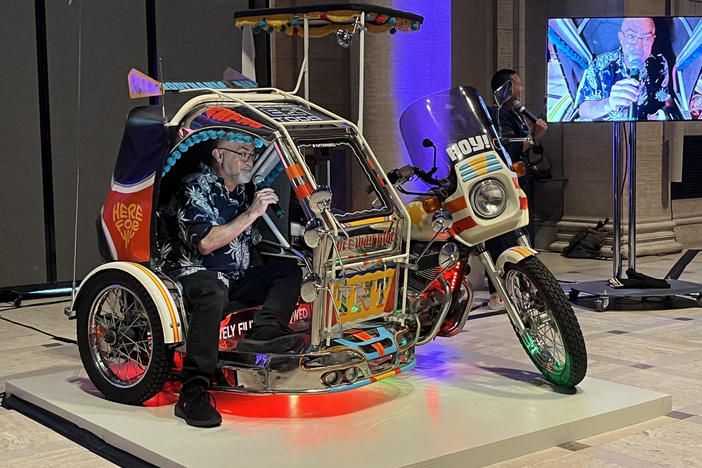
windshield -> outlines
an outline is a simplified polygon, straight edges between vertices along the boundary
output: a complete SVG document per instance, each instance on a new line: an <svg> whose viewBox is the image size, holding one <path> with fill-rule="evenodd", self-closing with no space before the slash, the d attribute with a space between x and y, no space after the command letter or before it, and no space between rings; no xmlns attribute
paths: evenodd
<svg viewBox="0 0 702 468"><path fill-rule="evenodd" d="M388 200L386 200L369 163L357 147L349 140L345 139L331 140L297 141L297 147L314 174L317 182L331 187L333 194L331 205L331 210L338 219L348 220L390 215L392 211Z"/></svg>
<svg viewBox="0 0 702 468"><path fill-rule="evenodd" d="M476 88L465 86L446 90L421 98L410 105L400 117L400 127L403 138L413 164L427 171L432 167L435 148L437 171L434 177L446 179L454 163L476 154L492 150L495 133L487 108Z"/></svg>

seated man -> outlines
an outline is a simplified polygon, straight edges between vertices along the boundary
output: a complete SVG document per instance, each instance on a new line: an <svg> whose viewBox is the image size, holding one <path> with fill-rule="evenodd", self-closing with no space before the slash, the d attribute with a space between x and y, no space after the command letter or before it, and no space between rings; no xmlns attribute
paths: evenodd
<svg viewBox="0 0 702 468"><path fill-rule="evenodd" d="M207 390L218 360L219 326L229 301L263 301L262 308L255 314L253 327L239 344L239 350L282 353L300 349L304 342L304 335L294 334L287 327L300 292L301 270L293 260L249 267L252 225L278 197L271 188L260 189L251 197L244 186L250 182L255 151L250 137L244 137L244 143L223 138L213 141L209 164L200 164L199 171L185 177L174 199L163 211L164 222L178 233L177 239L161 240L159 249L168 256L163 269L179 280L183 287L184 306L190 315L185 357L181 376L183 383L175 414L186 420L187 424L202 427L218 426L222 417L211 404Z"/></svg>
<svg viewBox="0 0 702 468"><path fill-rule="evenodd" d="M581 119L613 121L622 120L651 120L666 119L665 113L661 110L668 106L671 97L668 90L669 78L668 65L664 56L660 54L652 55L652 49L655 38L655 24L652 18L625 18L622 22L618 37L621 47L616 50L600 54L593 60L585 71L575 98L575 103Z"/></svg>

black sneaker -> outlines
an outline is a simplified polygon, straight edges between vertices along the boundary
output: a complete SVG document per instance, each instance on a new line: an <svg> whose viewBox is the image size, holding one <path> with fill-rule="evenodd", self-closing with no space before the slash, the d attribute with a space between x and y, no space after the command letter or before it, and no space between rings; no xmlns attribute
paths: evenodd
<svg viewBox="0 0 702 468"><path fill-rule="evenodd" d="M216 409L216 402L213 396L208 392L206 387L198 382L182 387L179 399L175 407L175 416L185 419L187 424L196 427L215 427L220 425L222 421L222 417Z"/></svg>
<svg viewBox="0 0 702 468"><path fill-rule="evenodd" d="M289 329L283 329L275 325L264 325L259 327L254 326L238 344L237 350L244 352L269 353L287 353L300 351L307 343L308 334L302 333L297 333Z"/></svg>

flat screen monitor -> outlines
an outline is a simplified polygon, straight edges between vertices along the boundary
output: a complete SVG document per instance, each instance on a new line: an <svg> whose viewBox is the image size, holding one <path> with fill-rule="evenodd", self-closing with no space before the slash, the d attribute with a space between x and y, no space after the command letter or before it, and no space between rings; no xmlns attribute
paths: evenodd
<svg viewBox="0 0 702 468"><path fill-rule="evenodd" d="M702 22L700 17L654 17L628 18L553 18L548 20L547 47L547 122L696 120L702 118Z"/></svg>

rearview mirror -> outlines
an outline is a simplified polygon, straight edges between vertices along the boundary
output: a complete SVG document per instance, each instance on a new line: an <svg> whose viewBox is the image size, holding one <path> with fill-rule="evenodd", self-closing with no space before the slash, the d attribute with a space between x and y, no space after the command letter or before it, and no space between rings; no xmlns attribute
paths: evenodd
<svg viewBox="0 0 702 468"><path fill-rule="evenodd" d="M501 108L512 96L513 89L511 80L508 80L496 90L493 93L496 104Z"/></svg>
<svg viewBox="0 0 702 468"><path fill-rule="evenodd" d="M332 193L329 187L325 185L321 185L311 193L309 197L309 201L310 209L317 215L319 215L325 211L330 206L332 197Z"/></svg>
<svg viewBox="0 0 702 468"><path fill-rule="evenodd" d="M319 289L321 286L321 280L319 276L315 273L308 273L304 278L301 285L301 297L303 301L308 302L313 302L317 298Z"/></svg>
<svg viewBox="0 0 702 468"><path fill-rule="evenodd" d="M320 218L314 218L306 223L303 237L306 245L311 248L316 248L320 243L323 236L325 232L324 228L325 228L324 224Z"/></svg>
<svg viewBox="0 0 702 468"><path fill-rule="evenodd" d="M432 217L432 227L435 232L441 232L449 229L453 222L453 218L450 212L444 209L439 209L441 210L436 211Z"/></svg>
<svg viewBox="0 0 702 468"><path fill-rule="evenodd" d="M443 270L447 270L455 266L458 261L460 257L459 251L457 245L452 242L448 242L442 246L439 255L439 265Z"/></svg>

